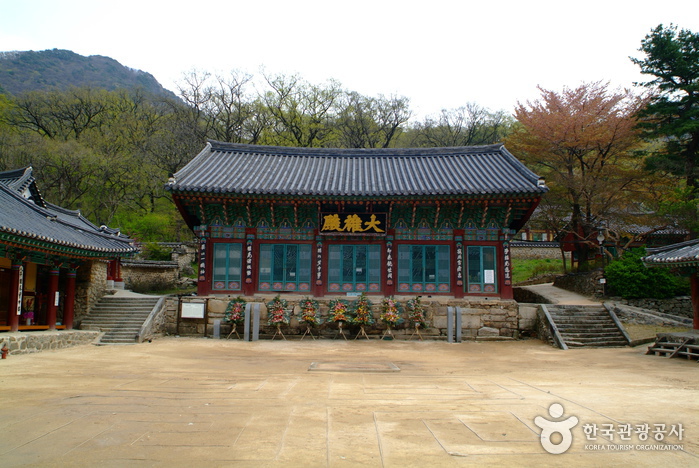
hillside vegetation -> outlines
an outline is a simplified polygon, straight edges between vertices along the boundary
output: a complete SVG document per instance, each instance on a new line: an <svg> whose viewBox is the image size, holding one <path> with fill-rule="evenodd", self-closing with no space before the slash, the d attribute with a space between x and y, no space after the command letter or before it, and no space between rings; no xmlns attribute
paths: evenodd
<svg viewBox="0 0 699 468"><path fill-rule="evenodd" d="M97 55L86 57L68 50L53 49L41 51L0 52L0 92L16 95L30 91L49 90L66 90L72 87L89 87L109 90L141 88L147 94L174 98L175 94L167 90L149 73L124 66L112 58Z"/></svg>

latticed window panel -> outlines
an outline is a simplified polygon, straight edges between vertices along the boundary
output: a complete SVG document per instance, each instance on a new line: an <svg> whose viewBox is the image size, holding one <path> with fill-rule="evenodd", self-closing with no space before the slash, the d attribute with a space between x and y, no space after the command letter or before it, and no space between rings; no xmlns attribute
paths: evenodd
<svg viewBox="0 0 699 468"><path fill-rule="evenodd" d="M381 245L329 245L328 250L328 291L333 292L377 292L381 290Z"/></svg>
<svg viewBox="0 0 699 468"><path fill-rule="evenodd" d="M399 292L423 292L427 293L438 292L447 292L451 291L450 280L450 247L446 245L399 245L398 250L398 284L397 288Z"/></svg>
<svg viewBox="0 0 699 468"><path fill-rule="evenodd" d="M467 249L467 291L471 293L493 293L497 292L496 255L495 247L489 246L469 246Z"/></svg>
<svg viewBox="0 0 699 468"><path fill-rule="evenodd" d="M214 290L241 290L242 286L242 255L243 247L242 243L215 243L213 249L214 253L212 286Z"/></svg>
<svg viewBox="0 0 699 468"><path fill-rule="evenodd" d="M311 288L311 271L312 265L311 260L312 246L307 244L261 244L260 249L259 274L259 291L294 291L309 292Z"/></svg>

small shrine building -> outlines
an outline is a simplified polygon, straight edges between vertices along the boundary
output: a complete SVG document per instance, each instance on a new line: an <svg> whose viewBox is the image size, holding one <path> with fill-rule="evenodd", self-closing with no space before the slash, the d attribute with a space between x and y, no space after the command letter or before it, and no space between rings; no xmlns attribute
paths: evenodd
<svg viewBox="0 0 699 468"><path fill-rule="evenodd" d="M543 181L501 145L437 148L344 149L259 146L209 141L204 149L169 181L168 187L181 214L200 241L198 295L294 294L317 297L365 293L383 296L402 295L513 298L509 242L525 224L547 190Z"/></svg>
<svg viewBox="0 0 699 468"><path fill-rule="evenodd" d="M23 169L0 172L0 331L72 329L76 311L85 314L88 310L76 310L81 306L76 303L77 287L87 295L96 281L102 281L97 290L106 291L108 282L120 281L119 258L134 256L138 251L133 240L106 226L97 227L76 211L68 210L46 202L37 187L31 166ZM94 274L96 270L104 271L103 275ZM85 300L81 308L87 309Z"/></svg>

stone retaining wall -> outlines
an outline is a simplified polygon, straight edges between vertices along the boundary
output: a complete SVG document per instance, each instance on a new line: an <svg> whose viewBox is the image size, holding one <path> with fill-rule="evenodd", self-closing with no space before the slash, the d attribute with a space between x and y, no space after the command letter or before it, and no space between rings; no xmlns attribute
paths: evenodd
<svg viewBox="0 0 699 468"><path fill-rule="evenodd" d="M475 339L480 336L512 338L519 336L520 324L520 313L518 305L515 301L503 300L458 300L454 299L428 300L423 299L428 327L419 331L425 338L446 339L447 317L447 307L460 307L462 311L462 339ZM197 297L196 300L207 299L207 318L206 323L188 320L180 320L178 329L178 298L168 298L166 306L166 318L163 332L169 334L212 336L214 320L223 320L223 316L228 303L234 297ZM277 328L267 325L267 313L266 304L273 298L245 298L249 302L260 302L261 336L273 335ZM290 325L285 325L282 331L287 336L302 335L306 329L305 325L299 323L295 315L299 312L298 301L289 300L290 306L295 307ZM374 302L372 309L376 324L366 329L367 334L379 336L386 330L386 326L379 321L381 307L379 299L369 298ZM314 334L333 338L337 333L337 323L325 323ZM395 338L408 338L415 331L404 323L394 331ZM326 317L330 297L318 301L321 308L321 316ZM221 324L221 334L225 337L230 331L231 325ZM359 327L346 325L345 329L354 337ZM402 306L407 299L396 298ZM194 298L184 297L182 301L188 301Z"/></svg>
<svg viewBox="0 0 699 468"><path fill-rule="evenodd" d="M528 243L525 245L519 245L513 241L510 245L511 259L561 259L561 251L559 247L530 245L533 243Z"/></svg>
<svg viewBox="0 0 699 468"><path fill-rule="evenodd" d="M0 348L6 344L10 351L9 355L26 354L48 350L52 350L90 344L98 338L101 332L97 331L67 330L58 330L54 331L21 332L9 333L3 333L0 337Z"/></svg>
<svg viewBox="0 0 699 468"><path fill-rule="evenodd" d="M136 292L154 289L168 289L175 286L179 277L179 266L177 262L171 261L126 260L122 260L122 275L126 288Z"/></svg>
<svg viewBox="0 0 699 468"><path fill-rule="evenodd" d="M557 276L554 281L554 286L586 296L604 296L604 284L600 283L600 279L604 277L604 272L600 268L589 272L581 273L571 273L564 275Z"/></svg>
<svg viewBox="0 0 699 468"><path fill-rule="evenodd" d="M626 299L615 297L608 299L612 302L624 304L642 309L654 310L662 313L686 317L693 318L693 309L690 296L679 296L674 298L662 299Z"/></svg>
<svg viewBox="0 0 699 468"><path fill-rule="evenodd" d="M77 269L74 317L74 323L77 324L86 316L94 305L106 294L107 288L107 262L101 261L87 262Z"/></svg>

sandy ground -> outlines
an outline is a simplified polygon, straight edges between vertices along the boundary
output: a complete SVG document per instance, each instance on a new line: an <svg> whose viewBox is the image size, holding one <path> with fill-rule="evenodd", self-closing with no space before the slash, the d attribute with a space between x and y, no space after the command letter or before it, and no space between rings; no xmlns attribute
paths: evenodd
<svg viewBox="0 0 699 468"><path fill-rule="evenodd" d="M12 356L0 362L0 459L3 466L168 466L322 467L331 466L699 466L699 369L696 362L645 355L646 346L634 348L557 350L536 340L468 343L307 340L250 342L172 337L129 346L88 346L29 355ZM570 448L557 456L544 451L537 417L562 423L576 417ZM555 402L563 406L563 416L548 413ZM564 430L551 436L551 444L562 443ZM645 423L650 428L648 440L641 440ZM624 440L626 424L632 424L629 440ZM597 427L596 440L584 432ZM682 426L682 436L669 432Z"/></svg>

